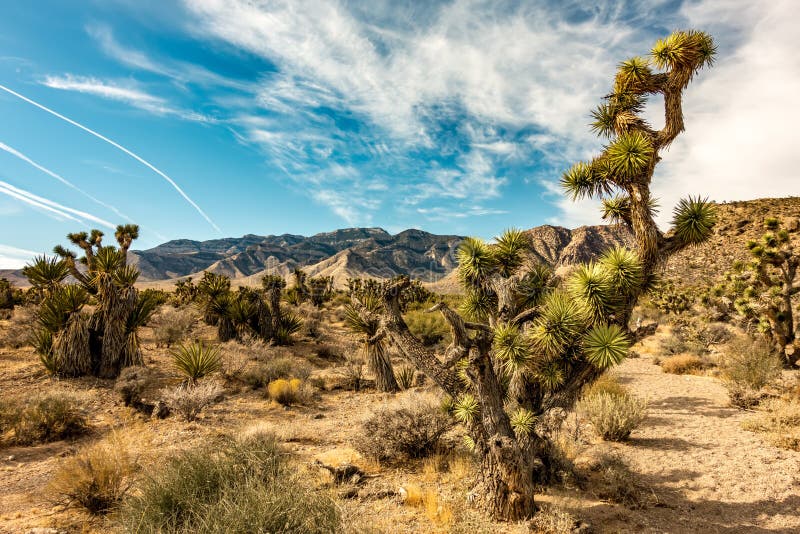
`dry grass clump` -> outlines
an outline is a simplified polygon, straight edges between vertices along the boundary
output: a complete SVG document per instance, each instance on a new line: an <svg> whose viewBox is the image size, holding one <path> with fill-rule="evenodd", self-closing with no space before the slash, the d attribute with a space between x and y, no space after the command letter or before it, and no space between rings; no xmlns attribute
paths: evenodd
<svg viewBox="0 0 800 534"><path fill-rule="evenodd" d="M453 422L447 414L441 410L438 404L418 395L412 395L399 403L384 407L376 412L363 423L360 434L355 443L355 448L365 456L376 460L381 463L390 463L408 459L426 457L436 453L446 432L453 426Z"/></svg>
<svg viewBox="0 0 800 534"><path fill-rule="evenodd" d="M0 330L0 346L9 348L18 349L29 344L31 337L31 326L35 321L35 307L31 305L22 306L18 306L12 311L7 323Z"/></svg>
<svg viewBox="0 0 800 534"><path fill-rule="evenodd" d="M615 455L604 455L593 468L594 474L591 481L591 488L598 498L617 503L632 508L642 508L650 503L657 502L657 498L651 489L644 485L619 456Z"/></svg>
<svg viewBox="0 0 800 534"><path fill-rule="evenodd" d="M755 340L745 336L740 336L727 345L721 363L722 374L731 402L735 406L746 409L754 406L759 403L762 397L761 391L764 387L777 380L781 376L782 364L781 359L764 340Z"/></svg>
<svg viewBox="0 0 800 534"><path fill-rule="evenodd" d="M142 403L142 399L145 391L153 388L156 382L155 375L151 369L143 366L131 366L123 369L116 381L114 387L115 391L119 393L125 406L133 406L138 408Z"/></svg>
<svg viewBox="0 0 800 534"><path fill-rule="evenodd" d="M591 422L595 430L604 440L613 441L622 441L628 438L633 429L639 425L646 415L646 401L637 398L630 393L612 377L601 378L591 385L576 406L576 410Z"/></svg>
<svg viewBox="0 0 800 534"><path fill-rule="evenodd" d="M310 385L298 378L292 378L286 379L280 378L269 383L267 387L267 393L269 398L284 406L288 406L307 403L313 397L313 392Z"/></svg>
<svg viewBox="0 0 800 534"><path fill-rule="evenodd" d="M752 418L744 421L742 425L744 429L765 434L768 441L776 447L800 451L800 399L772 399L762 404L758 414Z"/></svg>
<svg viewBox="0 0 800 534"><path fill-rule="evenodd" d="M89 446L63 461L49 483L49 491L60 501L80 506L93 514L103 514L108 512L119 503L127 492L139 467L137 455L133 452L129 438L119 433L113 433L107 439Z"/></svg>
<svg viewBox="0 0 800 534"><path fill-rule="evenodd" d="M663 371L667 373L680 375L687 374L696 374L703 370L704 364L702 359L696 355L688 354L680 354L666 358L660 361L660 365Z"/></svg>
<svg viewBox="0 0 800 534"><path fill-rule="evenodd" d="M163 390L161 394L162 399L172 411L179 413L185 421L189 422L194 421L202 410L217 401L222 397L224 390L220 385L214 382L203 382L198 384L194 384L188 383L179 385L178 388Z"/></svg>
<svg viewBox="0 0 800 534"><path fill-rule="evenodd" d="M444 500L438 492L431 488L423 489L412 482L401 487L399 492L404 505L422 509L426 516L437 529L447 529L444 531L449 531L449 527L453 525L455 518L452 507L448 502Z"/></svg>
<svg viewBox="0 0 800 534"><path fill-rule="evenodd" d="M336 505L327 495L311 489L305 480L288 465L286 454L270 434L257 433L238 440L227 439L179 453L147 469L138 488L125 499L117 518L123 531L154 534L187 533L209 534L222 532L240 534L256 532L326 534L341 531L341 519Z"/></svg>
<svg viewBox="0 0 800 534"><path fill-rule="evenodd" d="M628 390L619 381L618 377L612 373L606 372L599 377L594 381L584 387L582 395L586 397L602 393L606 393L614 395L624 395L628 393Z"/></svg>
<svg viewBox="0 0 800 534"><path fill-rule="evenodd" d="M4 399L0 400L0 435L11 432L10 441L15 444L26 445L56 441L80 435L86 432L89 426L87 417L78 399L72 394L61 392L50 392L36 395L26 399L20 398Z"/></svg>
<svg viewBox="0 0 800 534"><path fill-rule="evenodd" d="M188 307L174 308L170 306L165 306L161 311L150 323L153 330L153 335L157 345L169 348L170 346L181 342L189 336L198 319L198 313L193 309Z"/></svg>
<svg viewBox="0 0 800 534"><path fill-rule="evenodd" d="M570 534L574 531L578 521L569 513L559 508L552 506L542 506L530 522L530 532L537 534Z"/></svg>

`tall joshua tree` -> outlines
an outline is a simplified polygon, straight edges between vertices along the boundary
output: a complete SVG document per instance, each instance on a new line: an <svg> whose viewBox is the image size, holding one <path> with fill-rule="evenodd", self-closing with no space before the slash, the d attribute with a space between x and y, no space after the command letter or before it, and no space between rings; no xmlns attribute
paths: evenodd
<svg viewBox="0 0 800 534"><path fill-rule="evenodd" d="M361 338L362 351L370 371L375 375L377 391L395 393L399 388L391 361L387 352L387 341L385 332L381 331L380 308L380 294L376 291L360 291L351 295L352 303L347 305L345 309L345 322L352 332Z"/></svg>
<svg viewBox="0 0 800 534"><path fill-rule="evenodd" d="M636 238L638 253L620 248L609 250L599 260L579 267L562 285L555 281L547 268L526 262L528 243L524 233L510 230L490 245L477 239L465 239L458 251L459 277L466 294L460 314L440 302L429 311L439 311L450 324L453 342L441 355L425 347L410 331L403 318L399 301L409 280L398 280L383 290L382 327L399 351L454 399L454 414L464 423L482 463L480 482L488 511L498 519L515 520L529 517L535 511L534 494L537 486L548 483L552 457L546 422L553 409L570 407L583 387L626 356L630 341L625 331L631 309L650 283L658 266L674 252L707 239L714 221L714 213L707 201L689 198L675 209L674 229L665 235L656 225L650 185L659 154L683 129L681 94L699 68L711 64L715 49L711 37L701 32L677 32L655 44L651 60L637 57L622 63L616 76L614 89L595 113L594 129L612 139L601 154L590 162L578 164L564 174L562 184L573 197L596 196L604 199L605 216L628 224ZM666 126L657 132L640 116L647 96L661 93L665 100Z"/></svg>
<svg viewBox="0 0 800 534"><path fill-rule="evenodd" d="M660 152L668 147L684 129L682 106L683 92L701 68L713 65L716 48L711 35L698 31L678 31L656 42L648 58L634 57L619 64L612 91L593 113L592 130L610 140L601 153L590 161L577 163L562 175L562 186L574 198L593 197L602 199L604 218L626 224L633 232L645 275L649 279L660 265L679 250L701 243L710 236L715 220L714 209L707 200L695 196L681 200L675 209L671 230L663 234L654 221L656 204L650 189L656 165L660 160ZM658 94L664 96L665 124L661 130L654 129L642 116L647 97ZM633 295L616 321L623 325L627 322L638 295Z"/></svg>

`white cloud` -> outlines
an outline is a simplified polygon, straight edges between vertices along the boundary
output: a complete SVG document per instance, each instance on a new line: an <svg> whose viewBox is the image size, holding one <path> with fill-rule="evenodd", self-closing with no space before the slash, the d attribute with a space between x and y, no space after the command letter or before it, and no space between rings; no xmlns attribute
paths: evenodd
<svg viewBox="0 0 800 534"><path fill-rule="evenodd" d="M671 218L671 209L680 197L690 194L706 195L717 201L800 195L800 175L798 171L796 126L800 121L800 107L796 104L800 89L800 56L796 53L797 19L800 14L800 3L789 0L768 2L729 1L725 17L709 2L698 4L686 12L694 27L712 26L711 31L725 31L722 25L734 24L732 31L742 35L744 43L735 50L721 49L714 68L701 72L686 92L684 107L686 130L664 155L654 179L654 189L664 208L660 216L660 223L666 223Z"/></svg>
<svg viewBox="0 0 800 534"><path fill-rule="evenodd" d="M18 269L23 267L34 257L41 254L41 253L19 248L4 244L0 244L0 269Z"/></svg>

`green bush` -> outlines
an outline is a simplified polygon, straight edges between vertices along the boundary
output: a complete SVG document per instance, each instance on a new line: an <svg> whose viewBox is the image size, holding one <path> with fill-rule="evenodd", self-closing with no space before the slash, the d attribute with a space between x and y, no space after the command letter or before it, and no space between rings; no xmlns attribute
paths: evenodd
<svg viewBox="0 0 800 534"><path fill-rule="evenodd" d="M439 343L449 336L449 328L445 320L440 313L427 313L421 310L413 310L408 312L404 316L407 324L412 333L426 346L432 346Z"/></svg>
<svg viewBox="0 0 800 534"><path fill-rule="evenodd" d="M88 420L77 399L73 395L62 393L47 393L34 396L28 399L11 399L0 401L0 434L12 430L12 443L25 445L50 442L68 438L85 433L88 429Z"/></svg>
<svg viewBox="0 0 800 534"><path fill-rule="evenodd" d="M765 341L742 336L735 339L726 346L721 363L722 374L732 404L742 408L749 408L758 403L761 397L760 390L781 376L782 360Z"/></svg>
<svg viewBox="0 0 800 534"><path fill-rule="evenodd" d="M629 437L633 429L639 425L646 415L646 402L635 397L627 392L623 394L615 394L603 392L583 397L579 402L576 408L581 413L591 422L597 433L606 441L623 441Z"/></svg>
<svg viewBox="0 0 800 534"><path fill-rule="evenodd" d="M279 448L273 436L259 434L236 440L226 440L213 446L207 445L180 453L154 466L146 473L139 488L126 499L119 514L119 521L125 532L162 534L175 533L306 533L310 534L339 532L341 528L339 513L333 501L326 495L311 489L287 463L285 452Z"/></svg>

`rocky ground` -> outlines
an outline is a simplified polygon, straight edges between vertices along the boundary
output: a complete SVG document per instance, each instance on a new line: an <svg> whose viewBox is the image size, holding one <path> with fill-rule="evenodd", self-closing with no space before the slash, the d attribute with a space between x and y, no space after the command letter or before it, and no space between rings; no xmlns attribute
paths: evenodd
<svg viewBox="0 0 800 534"><path fill-rule="evenodd" d="M173 418L153 422L122 406L109 381L86 379L54 381L42 375L39 363L30 349L0 349L0 395L26 395L53 388L77 392L91 416L92 432L76 441L0 449L0 532L30 532L37 527L69 532L96 532L110 530L112 523L54 501L47 484L64 457L118 428L133 435L144 458L153 461L172 450L196 444L224 433L235 433L255 425L273 429L295 454L297 466L321 486L328 482L324 471L312 464L316 459L328 464L355 462L370 476L355 494L332 487L348 524L354 531L397 532L526 532L526 526L489 523L466 502L475 466L463 455L448 456L449 467L442 467L435 458L386 469L362 458L351 446L361 420L374 410L398 397L436 395L432 388L424 386L394 396L372 392L331 391L322 393L310 406L284 408L265 399L262 392L231 388L224 401L211 407L193 424ZM743 430L740 423L750 414L728 406L726 391L718 379L708 376L665 375L652 359L658 355L658 340L666 334L663 329L635 349L642 357L625 361L616 371L621 381L649 403L648 417L626 443L612 444L599 441L583 425L581 438L588 443L575 461L580 468L602 454L615 453L631 468L640 496L639 506L614 504L598 497L589 480L582 488L558 487L539 497L540 501L569 511L595 532L797 532L800 528L800 453L769 446L759 435ZM411 506L402 503L400 488L434 494L433 505ZM168 369L166 352L146 343L148 365ZM320 377L332 371L310 356ZM311 350L303 344L293 349L299 359ZM178 381L166 371L165 380Z"/></svg>

